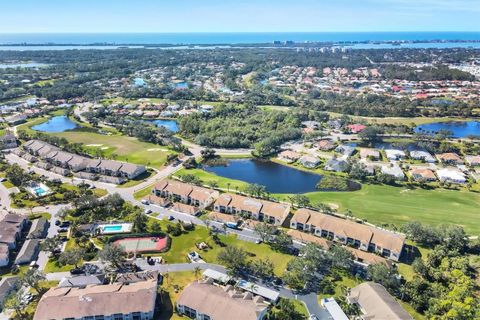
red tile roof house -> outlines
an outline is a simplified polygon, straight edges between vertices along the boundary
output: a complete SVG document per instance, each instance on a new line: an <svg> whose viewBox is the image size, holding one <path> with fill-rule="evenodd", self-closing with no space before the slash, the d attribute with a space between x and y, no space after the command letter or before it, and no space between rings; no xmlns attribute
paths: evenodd
<svg viewBox="0 0 480 320"><path fill-rule="evenodd" d="M317 142L316 145L319 149L323 151L327 151L331 150L335 148L335 143L330 140L321 140Z"/></svg>
<svg viewBox="0 0 480 320"><path fill-rule="evenodd" d="M297 152L290 150L286 150L281 152L278 154L278 159L290 163L297 161L301 156L301 154Z"/></svg>
<svg viewBox="0 0 480 320"><path fill-rule="evenodd" d="M462 159L458 154L452 152L450 153L437 154L436 156L439 161L443 163L450 164L463 164L463 160Z"/></svg>
<svg viewBox="0 0 480 320"><path fill-rule="evenodd" d="M432 170L424 168L417 168L410 170L411 177L416 181L435 181L438 179L437 178Z"/></svg>
<svg viewBox="0 0 480 320"><path fill-rule="evenodd" d="M367 128L366 127L365 125L357 124L351 124L353 125L348 125L347 127L351 133L355 134L360 132Z"/></svg>

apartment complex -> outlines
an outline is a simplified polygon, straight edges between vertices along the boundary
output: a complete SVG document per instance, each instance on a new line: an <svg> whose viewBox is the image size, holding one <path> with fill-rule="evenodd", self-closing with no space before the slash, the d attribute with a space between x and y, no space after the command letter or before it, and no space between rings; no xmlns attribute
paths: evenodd
<svg viewBox="0 0 480 320"><path fill-rule="evenodd" d="M239 195L229 193L221 194L214 204L214 210L217 212L231 214L235 214L249 217L259 221L263 221L278 226L282 225L290 211L290 205L263 200L251 198Z"/></svg>
<svg viewBox="0 0 480 320"><path fill-rule="evenodd" d="M395 261L399 260L402 252L406 236L370 226L358 223L307 209L299 209L291 219L290 228L311 233L319 237L330 239L337 242L357 248L363 251L376 252L387 258Z"/></svg>
<svg viewBox="0 0 480 320"><path fill-rule="evenodd" d="M264 318L267 312L268 304L264 302L262 297L256 296L249 292L237 291L233 286L229 285L224 287L215 285L211 282L194 282L188 285L182 292L177 300L177 309L179 313L192 319L201 320L219 320L223 319L236 320L260 320Z"/></svg>
<svg viewBox="0 0 480 320"><path fill-rule="evenodd" d="M49 170L53 167L60 168L62 172L68 173L68 171L77 172L84 171L88 173L109 176L132 179L138 176L146 171L146 168L143 166L111 160L91 159L83 156L64 151L59 148L41 140L30 140L23 145L23 149L28 152L31 156L38 157L45 162L40 166ZM16 152L21 156L24 155L18 152ZM28 161L33 160L30 156Z"/></svg>
<svg viewBox="0 0 480 320"><path fill-rule="evenodd" d="M53 288L46 292L39 301L33 320L49 320L53 319L74 320L147 320L153 319L157 291L157 279L149 279L149 280L128 284L117 283L105 285L89 285L84 288L68 287L59 287Z"/></svg>
<svg viewBox="0 0 480 320"><path fill-rule="evenodd" d="M372 282L365 282L351 289L347 299L349 303L358 305L362 313L359 318L365 320L385 319L394 320L413 320L413 318L387 291L382 285Z"/></svg>
<svg viewBox="0 0 480 320"><path fill-rule="evenodd" d="M164 180L156 185L151 192L156 196L162 198L170 199L175 202L179 202L184 204L189 205L203 209L211 205L219 195L218 191L206 188L200 187L174 180Z"/></svg>

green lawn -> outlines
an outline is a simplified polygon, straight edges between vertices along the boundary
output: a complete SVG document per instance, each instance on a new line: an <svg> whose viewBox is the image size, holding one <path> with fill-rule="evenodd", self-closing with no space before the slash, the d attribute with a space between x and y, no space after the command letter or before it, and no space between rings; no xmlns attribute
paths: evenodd
<svg viewBox="0 0 480 320"><path fill-rule="evenodd" d="M151 185L146 187L142 189L137 191L134 193L134 197L136 200L140 200L144 198L145 197L150 194L152 189L155 184L153 184Z"/></svg>
<svg viewBox="0 0 480 320"><path fill-rule="evenodd" d="M166 260L166 263L182 263L187 262L187 253L193 251L197 251L206 262L213 263L219 263L217 257L218 253L222 250L222 247L216 245L209 235L206 227L196 226L194 230L176 237L172 237L171 247L169 251L160 255ZM273 263L275 267L274 271L278 275L282 275L285 269L287 264L293 256L288 255L274 251L267 244L259 244L238 240L236 236L232 235L227 236L221 235L219 237L225 245L234 245L243 249L248 252L252 259L263 258L268 257ZM202 251L197 248L196 243L205 242L212 248L207 251ZM159 221L163 231L165 231L167 226L170 222L163 220ZM156 220L150 217L149 224Z"/></svg>
<svg viewBox="0 0 480 320"><path fill-rule="evenodd" d="M242 181L225 178L217 175L213 173L210 173L200 169L181 169L175 173L175 176L178 177L189 174L194 175L200 179L204 183L202 184L208 185L215 181L218 185L218 188L234 191L238 188L240 191L244 189L247 183Z"/></svg>
<svg viewBox="0 0 480 320"><path fill-rule="evenodd" d="M196 278L193 272L187 271L189 272L172 272L164 275L164 280L162 286L166 293L163 297L163 302L160 313L156 319L163 320L168 320L189 319L186 317L181 317L173 312L173 306L178 298L180 294L185 287L192 282L196 280Z"/></svg>
<svg viewBox="0 0 480 320"><path fill-rule="evenodd" d="M320 202L337 206L340 212L350 209L355 217L365 219L369 222L377 224L389 223L399 226L406 222L415 220L432 225L447 224L455 224L463 227L469 234L476 235L480 234L480 194L472 192L444 190L443 189L431 190L416 189L410 190L404 187L396 187L381 185L363 185L361 190L353 192L315 192L306 194L313 203Z"/></svg>
<svg viewBox="0 0 480 320"><path fill-rule="evenodd" d="M5 181L1 183L8 189L12 188L15 186L8 180Z"/></svg>
<svg viewBox="0 0 480 320"><path fill-rule="evenodd" d="M376 224L393 224L400 226L409 221L418 221L432 225L447 224L455 224L463 227L469 235L480 235L480 194L475 192L446 190L442 189L429 190L417 189L410 190L405 187L396 187L384 185L368 185L364 184L361 190L353 192L314 192L305 194L310 198L312 203L320 202L337 207L340 213L350 209L355 217L365 219L369 222ZM242 190L246 183L241 181L225 178L199 169L183 170L176 172L176 176L184 174L193 174L208 184L216 180L220 188L227 189L227 183L230 183L230 190L235 191L235 186ZM276 197L287 201L288 194L277 194Z"/></svg>
<svg viewBox="0 0 480 320"><path fill-rule="evenodd" d="M74 142L81 143L92 151L93 155L99 148L105 157L111 157L117 160L123 161L160 168L165 164L167 155L173 152L166 147L150 143L142 142L135 138L121 135L104 135L92 132L78 131L67 131L69 132L56 133L53 135L65 138L70 142Z"/></svg>
<svg viewBox="0 0 480 320"><path fill-rule="evenodd" d="M44 271L45 273L64 272L65 272L69 271L75 267L74 265L60 265L56 259L50 258L49 258ZM65 247L65 251L74 249L78 247L76 243L74 238L69 238L67 242ZM80 261L78 265L82 265L84 261L82 261L84 260Z"/></svg>
<svg viewBox="0 0 480 320"><path fill-rule="evenodd" d="M49 221L51 218L51 214L47 212L43 212L39 213L35 213L31 215L29 215L29 219L32 220L42 218L44 218Z"/></svg>

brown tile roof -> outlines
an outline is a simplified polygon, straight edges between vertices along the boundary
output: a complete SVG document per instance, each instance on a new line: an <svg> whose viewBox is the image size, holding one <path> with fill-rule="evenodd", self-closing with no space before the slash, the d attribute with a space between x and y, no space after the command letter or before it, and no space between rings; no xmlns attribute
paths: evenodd
<svg viewBox="0 0 480 320"><path fill-rule="evenodd" d="M193 282L184 289L177 300L177 305L187 306L195 310L200 313L207 315L212 319L247 320L256 320L261 313L267 308L267 304L263 303L261 299L254 299L250 293L235 293L232 287L225 288L205 283Z"/></svg>
<svg viewBox="0 0 480 320"><path fill-rule="evenodd" d="M405 310L386 290L382 285L372 282L365 282L351 289L348 299L359 304L364 312L364 318L375 320L382 320L386 319L393 320L407 320L414 319Z"/></svg>
<svg viewBox="0 0 480 320"><path fill-rule="evenodd" d="M321 140L316 143L316 144L319 149L324 150L330 150L334 148L335 146L335 144L330 140Z"/></svg>
<svg viewBox="0 0 480 320"><path fill-rule="evenodd" d="M265 215L271 216L283 221L286 217L290 211L290 205L257 199L229 193L223 194L216 200L215 205L229 207L233 207L240 210L249 211L256 214L261 213Z"/></svg>
<svg viewBox="0 0 480 320"><path fill-rule="evenodd" d="M462 162L462 160L460 156L458 154L454 153L444 153L442 154L438 154L436 155L439 160L442 161L447 161Z"/></svg>
<svg viewBox="0 0 480 320"><path fill-rule="evenodd" d="M366 148L361 148L360 150L360 154L361 158L366 158L370 156L375 158L379 158L380 156L380 154L378 150Z"/></svg>
<svg viewBox="0 0 480 320"><path fill-rule="evenodd" d="M79 318L98 315L110 316L118 313L125 314L129 314L133 312L142 312L147 313L154 310L157 287L157 282L154 278L149 280L138 282L127 285L123 285L118 283L107 285L94 285L83 288L52 288L43 295L39 302L33 320L42 320L72 318Z"/></svg>
<svg viewBox="0 0 480 320"><path fill-rule="evenodd" d="M202 202L204 202L213 197L217 192L214 190L201 187L193 186L192 190L189 196L193 199L198 200Z"/></svg>
<svg viewBox="0 0 480 320"><path fill-rule="evenodd" d="M169 200L165 198L159 197L153 194L151 194L144 199L148 200L151 203L157 204L158 205L165 206L169 204L170 204L170 202Z"/></svg>
<svg viewBox="0 0 480 320"><path fill-rule="evenodd" d="M323 238L318 237L312 234L307 233L292 229L287 232L287 233L293 239L303 243L315 243L319 245L323 248L327 250L331 247L331 242Z"/></svg>
<svg viewBox="0 0 480 320"><path fill-rule="evenodd" d="M227 207L230 203L232 200L232 196L229 194L221 194L215 202L214 205L219 206Z"/></svg>
<svg viewBox="0 0 480 320"><path fill-rule="evenodd" d="M311 214L309 210L299 210L293 215L292 220L292 222L300 223L302 224L306 224L309 220L311 216Z"/></svg>
<svg viewBox="0 0 480 320"><path fill-rule="evenodd" d="M199 211L199 209L193 206L177 202L176 201L173 205L173 210L187 214L194 215L198 213Z"/></svg>
<svg viewBox="0 0 480 320"><path fill-rule="evenodd" d="M354 257L356 261L362 262L369 265L374 264L383 264L387 265L389 264L388 260L380 256L373 253L367 252L357 249L345 246L346 249L351 252Z"/></svg>
<svg viewBox="0 0 480 320"><path fill-rule="evenodd" d="M166 191L170 193L186 197L190 194L193 189L192 185L177 181L173 180L165 180L158 183L155 187L155 189L161 191Z"/></svg>
<svg viewBox="0 0 480 320"><path fill-rule="evenodd" d="M302 209L298 210L291 220L295 222L299 219L298 222L303 223L307 223L323 230L327 230L339 235L359 240L365 243L375 243L377 246L398 252L401 252L405 240L405 236L363 224L358 223L307 209ZM308 220L305 220L308 215Z"/></svg>
<svg viewBox="0 0 480 320"><path fill-rule="evenodd" d="M295 160L300 158L301 156L301 154L297 152L290 150L285 150L285 151L280 152L278 156L282 158L290 159Z"/></svg>
<svg viewBox="0 0 480 320"><path fill-rule="evenodd" d="M411 175L417 175L422 177L422 178L435 180L437 179L433 171L429 169L423 168L415 168L417 169L413 169L410 171Z"/></svg>
<svg viewBox="0 0 480 320"><path fill-rule="evenodd" d="M207 216L212 220L222 222L227 222L236 223L238 219L234 215L221 213L217 212L212 212Z"/></svg>

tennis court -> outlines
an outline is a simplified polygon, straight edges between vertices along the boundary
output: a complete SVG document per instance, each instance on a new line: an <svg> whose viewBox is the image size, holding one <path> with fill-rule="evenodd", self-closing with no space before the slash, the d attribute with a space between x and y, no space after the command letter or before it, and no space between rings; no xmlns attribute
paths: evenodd
<svg viewBox="0 0 480 320"><path fill-rule="evenodd" d="M127 238L121 239L114 242L115 244L123 247L126 252L154 252L158 251L158 252L163 250L167 247L168 243L168 236L162 238L160 237L147 237Z"/></svg>

